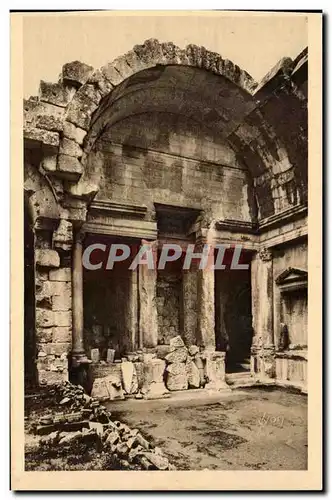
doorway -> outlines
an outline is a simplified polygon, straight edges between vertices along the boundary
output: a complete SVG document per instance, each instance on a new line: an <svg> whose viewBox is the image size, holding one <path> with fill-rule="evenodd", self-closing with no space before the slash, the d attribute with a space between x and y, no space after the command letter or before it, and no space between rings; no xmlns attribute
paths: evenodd
<svg viewBox="0 0 332 500"><path fill-rule="evenodd" d="M215 270L215 317L216 351L226 351L226 372L230 373L250 371L250 354L253 334L252 321L251 294L251 277L250 268L247 270L233 270L228 267L224 270Z"/></svg>

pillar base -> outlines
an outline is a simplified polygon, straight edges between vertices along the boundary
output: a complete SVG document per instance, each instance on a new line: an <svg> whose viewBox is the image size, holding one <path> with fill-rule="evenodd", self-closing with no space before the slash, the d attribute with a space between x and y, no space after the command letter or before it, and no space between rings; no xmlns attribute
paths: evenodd
<svg viewBox="0 0 332 500"><path fill-rule="evenodd" d="M85 353L79 353L75 354L72 354L72 367L75 368L76 368L82 365L91 364L92 362L86 355Z"/></svg>

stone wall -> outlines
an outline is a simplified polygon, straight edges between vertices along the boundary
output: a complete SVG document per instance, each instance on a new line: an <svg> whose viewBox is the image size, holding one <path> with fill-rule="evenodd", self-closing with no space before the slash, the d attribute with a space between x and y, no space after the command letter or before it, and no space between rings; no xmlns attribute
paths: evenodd
<svg viewBox="0 0 332 500"><path fill-rule="evenodd" d="M55 250L42 248L44 249L36 249L36 325L37 359L38 380L39 384L50 384L68 380L68 354L71 349L72 334L71 269L67 267L60 267L60 256Z"/></svg>
<svg viewBox="0 0 332 500"><path fill-rule="evenodd" d="M171 338L181 334L181 320L180 316L182 315L181 306L181 294L182 282L181 275L164 273L160 271L157 278L157 299L158 327L158 344L169 344Z"/></svg>
<svg viewBox="0 0 332 500"><path fill-rule="evenodd" d="M202 131L189 125L188 120L171 118L165 113L147 113L131 117L113 126L109 135L104 135L90 154L87 161L87 170L91 169L93 175L98 174L101 178L100 188L96 200L108 200L140 204L143 198L149 213L154 212L154 203L163 203L203 209L208 217L232 219L249 222L254 211L252 187L247 169L240 164L231 148L224 142L213 135L203 136ZM222 196L223 203L219 204Z"/></svg>

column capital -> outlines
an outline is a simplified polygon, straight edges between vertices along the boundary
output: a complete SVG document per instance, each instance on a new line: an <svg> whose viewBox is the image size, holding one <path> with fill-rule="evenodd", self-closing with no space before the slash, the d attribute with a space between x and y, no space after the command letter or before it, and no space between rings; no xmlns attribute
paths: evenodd
<svg viewBox="0 0 332 500"><path fill-rule="evenodd" d="M271 261L273 257L273 255L272 250L271 250L267 248L261 248L258 253L259 259L265 262L266 261Z"/></svg>

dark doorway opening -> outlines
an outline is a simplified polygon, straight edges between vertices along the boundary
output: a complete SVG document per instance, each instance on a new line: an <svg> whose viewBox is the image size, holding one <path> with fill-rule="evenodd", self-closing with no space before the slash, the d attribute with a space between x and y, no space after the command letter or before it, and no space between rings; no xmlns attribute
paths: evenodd
<svg viewBox="0 0 332 500"><path fill-rule="evenodd" d="M83 294L84 316L84 337L86 353L90 354L91 349L98 348L101 361L107 359L107 349L115 349L115 359L121 359L122 356L138 347L138 281L137 270L133 271L129 269L130 264L139 247L137 241L126 239L89 234L86 238L84 244L85 248L96 243L105 245L105 250L96 249L91 253L90 262L94 264L101 263L101 268L93 270L83 269ZM115 262L113 269L108 269L107 265L110 249L113 244L127 245L131 250L131 257L123 261Z"/></svg>
<svg viewBox="0 0 332 500"><path fill-rule="evenodd" d="M250 370L250 353L253 333L252 324L251 289L251 283L250 268L246 270L235 270L228 267L224 270L215 270L215 317L216 349L222 351L226 351L226 372L231 373Z"/></svg>

